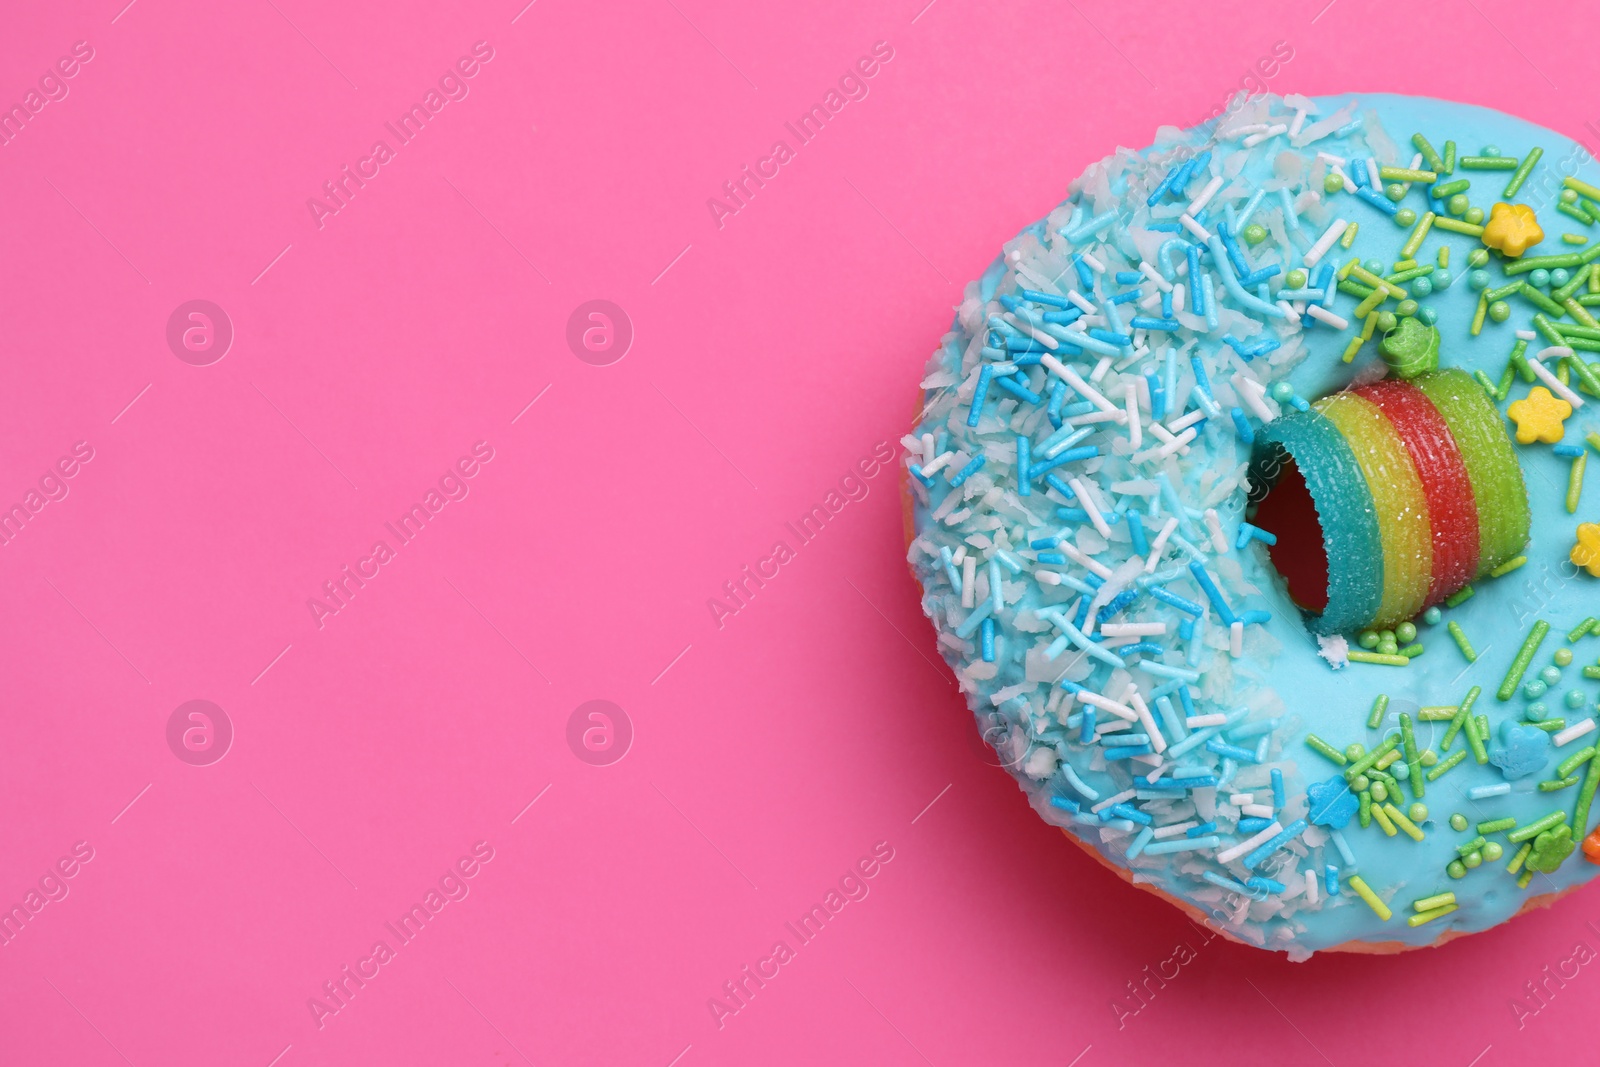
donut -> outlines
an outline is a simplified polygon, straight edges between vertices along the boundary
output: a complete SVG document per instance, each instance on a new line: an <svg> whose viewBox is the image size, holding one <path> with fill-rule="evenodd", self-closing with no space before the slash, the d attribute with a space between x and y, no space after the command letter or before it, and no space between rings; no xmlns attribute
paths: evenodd
<svg viewBox="0 0 1600 1067"><path fill-rule="evenodd" d="M964 295L920 382L922 407L903 443L909 562L937 642L981 730L1039 815L1121 876L1237 941L1304 959L1319 951L1399 952L1487 929L1584 883L1600 869L1600 731L1600 490L1584 491L1585 467L1600 435L1600 173L1580 143L1496 111L1427 98L1240 95L1219 118L1186 131L1164 126L1145 150L1118 149L1071 182L1069 197L1012 239Z"/></svg>

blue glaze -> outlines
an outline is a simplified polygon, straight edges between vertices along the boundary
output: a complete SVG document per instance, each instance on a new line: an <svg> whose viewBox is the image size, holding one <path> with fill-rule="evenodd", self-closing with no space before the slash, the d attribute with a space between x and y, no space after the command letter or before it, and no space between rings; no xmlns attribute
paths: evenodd
<svg viewBox="0 0 1600 1067"><path fill-rule="evenodd" d="M1005 720L1019 749L1006 759L1042 817L1074 834L1113 863L1132 867L1141 881L1207 912L1218 927L1241 940L1288 952L1296 958L1354 940L1424 945L1451 931L1483 930L1510 918L1530 897L1580 885L1598 869L1577 854L1521 891L1501 860L1450 880L1444 866L1470 837L1430 819L1420 843L1347 820L1342 831L1315 825L1262 860L1262 874L1214 862L1217 853L1250 837L1236 812L1220 804L1214 817L1193 811L1193 799L1211 792L1213 804L1233 790L1264 792L1281 771L1286 802L1273 806L1285 826L1310 817L1307 789L1328 779L1333 767L1303 744L1313 731L1339 748L1355 740L1373 748L1395 727L1398 707L1457 703L1472 684L1484 689L1475 709L1497 725L1522 715L1522 701L1500 703L1494 695L1520 637L1537 613L1552 624L1552 641L1590 613L1600 587L1563 566L1575 521L1564 509L1569 460L1547 446L1519 448L1535 520L1528 565L1502 579L1478 581L1474 597L1443 613L1477 643L1481 656L1469 666L1437 631L1426 655L1404 669L1355 664L1333 671L1302 624L1258 537L1217 558L1200 523L1200 475L1209 456L1223 472L1246 459L1261 422L1211 360L1208 388L1227 417L1198 425L1190 462L1170 485L1165 467L1151 496L1117 499L1093 473L1125 454L1106 451L1053 468L1033 489L1038 523L1023 523L1022 537L1053 536L1080 547L1102 543L1066 479L1080 478L1102 497L1095 505L1109 519L1125 512L1131 522L1113 526L1109 547L1087 553L1113 571L1132 554L1132 516L1148 544L1173 516L1180 532L1167 540L1158 570L1167 575L1119 621L1165 620L1168 636L1138 639L1167 646L1163 662L1144 655L1133 668L1167 739L1165 777L1148 783L1151 754L1104 764L1104 746L1078 743L1111 715L1080 704L1079 736L1064 735L1043 710L1044 701L1101 691L1116 699L1105 678L1123 660L1068 619L1087 625L1091 600L1107 581L1072 561L1062 566L1060 586L1044 587L1024 576L1021 598L996 610L986 597L973 612L959 607L958 575L939 549L962 544L963 530L932 521L931 512L953 492L971 492L962 506L972 506L993 484L1013 485L1016 467L1011 461L985 465L984 442L1030 434L1034 466L1041 460L1039 442L1095 408L1036 366L1025 388L1049 401L1033 409L1037 422L1009 423L1031 405L1002 387L986 391L981 423L967 428L965 405L936 407L937 389L930 389L928 420L916 430L936 434L939 455L953 447L971 458L942 472L912 508L921 543L910 556L924 588L924 609L947 634L968 641L969 653L941 644L973 706ZM1098 239L1115 237L1123 225L1106 220L1121 197L1126 221L1129 192L1125 173L1109 178L1112 199L1092 197L1086 186L1095 169L1074 185L1075 208L1061 209L1054 222L1025 231L1029 242L1054 241L1059 230L1099 227L1091 244L1067 246L1057 268L1039 277L1061 277L1062 295L1044 293L1018 321L1043 323L1059 347L1051 353L1027 337L1028 356L1059 358L1085 375L1102 354L1127 364L1094 384L1119 404L1118 383L1139 377L1162 421L1175 421L1196 398L1192 373L1179 376L1171 345L1198 332L1205 339L1182 354L1211 356L1232 332L1251 353L1249 368L1266 385L1285 380L1300 404L1348 385L1356 375L1376 376L1376 340L1363 346L1353 365L1338 358L1350 334L1306 319L1296 328L1276 305L1263 304L1258 286L1282 285L1282 273L1264 279L1236 271L1218 231L1234 203L1219 193L1202 220L1213 236L1205 243L1173 220L1212 173L1210 150L1182 161L1170 140L1163 145L1165 186L1137 196L1134 213L1147 215L1146 195L1163 217L1146 219L1152 239L1142 254L1170 282L1184 282L1198 269L1201 283L1188 291L1180 333L1150 332L1148 358L1069 328L1084 314L1063 300L1069 283L1101 308L1096 275L1077 253L1090 250L1111 271L1132 271L1133 263L1108 257ZM1538 144L1546 155L1515 200L1535 204L1549 237L1529 254L1565 253L1550 217L1562 174L1600 183L1600 171L1570 139L1494 111L1426 99L1376 95L1361 98L1364 116L1299 152L1312 158L1318 149L1351 158L1373 154L1385 162L1409 163L1411 132L1454 137L1465 144L1493 141L1519 157ZM1249 250L1258 271L1303 267L1302 254L1336 216L1361 225L1351 251L1335 246L1306 274L1327 308L1348 319L1356 301L1334 285L1333 269L1352 255L1390 263L1407 233L1390 218L1400 205L1423 211L1425 191L1418 187L1399 204L1354 193L1317 194L1296 210L1289 190L1258 196L1287 140L1279 135L1248 154L1238 185L1239 225L1254 215L1275 234L1274 220L1287 230L1296 249L1284 262L1274 237ZM1510 816L1525 824L1556 809L1571 810L1576 789L1540 794L1528 778L1511 787L1496 766L1469 757L1427 787L1426 803L1436 811L1464 810L1475 821ZM1477 339L1467 332L1479 295L1478 288L1440 285L1428 299L1444 337L1442 362L1498 380L1517 328L1528 328L1531 309L1513 298L1513 318L1503 325L1487 323ZM997 291L1031 298L1000 257L968 291L963 317L934 358L932 370L959 375L974 368ZM1404 923L1410 900L1446 890L1457 894L1458 911L1413 929ZM1027 656L1064 637L1058 661L1073 677L1029 686ZM1158 841L1128 813L1152 815L1156 826L1178 821L1183 810L1206 826L1203 834ZM1257 618L1268 612L1272 621L1248 627L1244 666L1229 664L1226 621ZM1384 922L1341 882L1356 872L1395 910L1394 919ZM1430 259L1442 243L1462 262L1477 240L1434 229L1417 257ZM1133 774L1147 777L1123 812L1092 817L1081 807L1133 787ZM1245 529L1243 490L1212 501L1226 530ZM1042 634L1014 626L1021 616L1055 604L1061 624ZM996 628L995 663L983 665L972 635L989 618ZM1600 428L1595 401L1568 419L1569 440ZM1378 731L1366 730L1366 713L1380 692L1391 696L1391 710ZM1497 175L1476 182L1468 197L1485 210L1499 195ZM1418 747L1439 749L1446 723L1417 723ZM1246 729L1275 721L1256 752L1239 744ZM1225 725L1185 730L1181 718L1225 714ZM1307 903L1303 878L1309 870L1323 879L1318 903ZM1367 139L1381 127L1402 158L1391 158ZM1318 98L1321 118L1352 101L1352 97ZM995 327L997 349L1021 339L1014 328ZM1124 326L1112 307L1106 325L1121 338L1140 327ZM1071 504L1077 523L1062 529L1053 510ZM1214 147L1219 163L1245 151L1230 142ZM1403 811L1409 806L1411 786L1402 783L1393 803ZM1156 253L1167 241L1182 241L1184 256ZM1205 128L1182 136L1191 145L1205 144ZM1517 381L1508 400L1526 395L1527 385ZM1020 520L1009 515L997 533L1003 535ZM1201 555L1192 568L1184 542ZM1241 315L1262 325L1241 331Z"/></svg>

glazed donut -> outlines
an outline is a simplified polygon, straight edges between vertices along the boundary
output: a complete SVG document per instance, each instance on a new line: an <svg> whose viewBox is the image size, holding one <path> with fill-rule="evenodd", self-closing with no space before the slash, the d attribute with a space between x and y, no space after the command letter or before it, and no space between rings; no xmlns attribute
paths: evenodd
<svg viewBox="0 0 1600 1067"><path fill-rule="evenodd" d="M939 645L977 719L1039 814L1121 874L1238 941L1304 958L1319 950L1396 951L1486 929L1588 880L1600 859L1592 802L1600 779L1595 697L1600 676L1600 507L1582 495L1588 450L1599 451L1600 331L1600 178L1587 151L1568 138L1494 111L1420 97L1238 97L1221 118L1186 132L1164 126L1144 151L1120 150L1086 169L1065 201L1013 238L963 298L921 381L923 408L904 444L911 564Z"/></svg>

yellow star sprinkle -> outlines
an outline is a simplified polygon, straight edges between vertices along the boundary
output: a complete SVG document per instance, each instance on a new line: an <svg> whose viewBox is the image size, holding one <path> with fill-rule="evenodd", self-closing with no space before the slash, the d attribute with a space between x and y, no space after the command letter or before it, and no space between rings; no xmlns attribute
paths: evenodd
<svg viewBox="0 0 1600 1067"><path fill-rule="evenodd" d="M1560 443L1564 435L1564 420L1572 414L1572 407L1568 402L1555 396L1543 386L1534 386L1527 397L1509 405L1508 414L1517 425L1516 439L1521 444L1531 444L1537 441L1552 444Z"/></svg>
<svg viewBox="0 0 1600 1067"><path fill-rule="evenodd" d="M1492 207L1490 217L1484 228L1481 238L1483 244L1501 251L1505 255L1512 258L1520 257L1527 248L1542 241L1544 234L1536 219L1533 209L1523 204L1496 203Z"/></svg>
<svg viewBox="0 0 1600 1067"><path fill-rule="evenodd" d="M1600 524L1584 523L1577 527L1577 541L1570 553L1570 559L1574 564L1587 570L1590 575L1600 578Z"/></svg>

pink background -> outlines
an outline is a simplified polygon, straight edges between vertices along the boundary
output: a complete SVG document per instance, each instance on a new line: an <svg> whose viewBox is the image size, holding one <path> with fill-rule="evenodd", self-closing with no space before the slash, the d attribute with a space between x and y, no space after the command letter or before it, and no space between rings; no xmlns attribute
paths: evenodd
<svg viewBox="0 0 1600 1067"><path fill-rule="evenodd" d="M984 759L905 573L894 473L882 473L719 630L706 604L869 453L907 427L919 372L961 290L1011 234L1055 203L1085 162L1208 114L1280 40L1294 51L1269 84L1280 93L1392 89L1498 106L1579 138L1600 115L1593 44L1561 5L1484 0L1415 9L1361 0L1280 4L845 2L777 5L695 0L315 4L304 0L115 0L13 6L0 33L0 102L18 101L57 58L87 39L95 55L0 153L1 504L17 501L79 440L95 455L0 553L6 741L0 752L0 904L16 903L83 840L95 855L0 953L0 1061L33 1064L626 1064L1292 1062L1512 1063L1559 1051L1587 1057L1600 976L1586 966L1519 1027L1510 999L1583 944L1600 949L1597 890L1447 949L1379 960L1324 957L1303 965L1202 937L1171 908L1125 888L1029 813L1011 779ZM470 487L320 630L305 603L480 440L495 450ZM894 51L857 100L719 230L705 202L772 143L878 40ZM305 204L481 39L495 58L321 230ZM307 1002L372 944L479 840L495 858L321 1028ZM706 1003L772 946L877 841L894 850L868 887L721 1027ZM220 304L236 330L231 351L208 367L180 362L164 340L169 314L195 297ZM593 367L567 348L568 315L594 297L625 308L636 336L624 360ZM221 762L192 767L167 747L167 718L191 698L221 705L236 734ZM565 739L574 707L613 700L633 724L632 750L610 767L580 762ZM1195 956L1134 1015L1125 984L1167 964L1184 939Z"/></svg>

